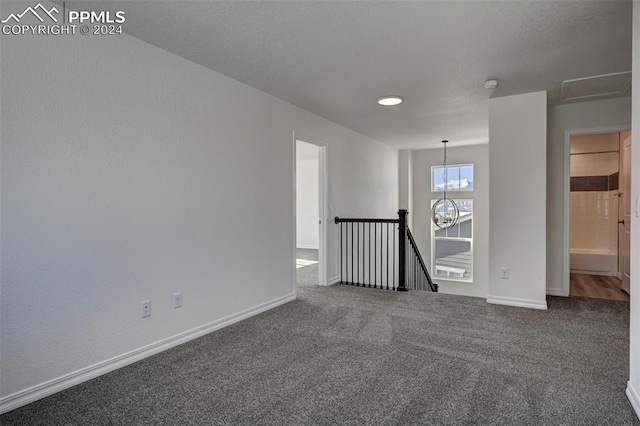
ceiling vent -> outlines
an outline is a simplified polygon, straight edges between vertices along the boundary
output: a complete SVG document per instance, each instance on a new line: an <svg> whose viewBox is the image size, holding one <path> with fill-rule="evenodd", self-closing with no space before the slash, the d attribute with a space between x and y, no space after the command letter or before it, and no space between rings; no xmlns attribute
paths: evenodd
<svg viewBox="0 0 640 426"><path fill-rule="evenodd" d="M615 73L563 81L560 93L559 102L567 102L587 100L592 100L604 98L626 96L630 94L632 74L630 70L626 72Z"/></svg>

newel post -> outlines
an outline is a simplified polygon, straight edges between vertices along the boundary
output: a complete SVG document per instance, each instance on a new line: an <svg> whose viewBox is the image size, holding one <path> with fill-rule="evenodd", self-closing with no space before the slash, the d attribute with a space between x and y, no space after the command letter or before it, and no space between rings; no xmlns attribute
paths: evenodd
<svg viewBox="0 0 640 426"><path fill-rule="evenodd" d="M401 209L398 211L399 219L399 236L398 240L399 248L399 256L398 275L399 281L397 291L407 291L406 284L406 243L407 235L406 231L407 227L407 215L408 213L406 209Z"/></svg>

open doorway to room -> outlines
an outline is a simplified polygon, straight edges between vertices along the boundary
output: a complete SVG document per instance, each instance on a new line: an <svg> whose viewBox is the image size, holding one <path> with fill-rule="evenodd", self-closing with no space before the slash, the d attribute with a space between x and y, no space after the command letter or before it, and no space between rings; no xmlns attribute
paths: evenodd
<svg viewBox="0 0 640 426"><path fill-rule="evenodd" d="M569 199L569 295L574 296L629 301L629 286L624 287L623 282L629 283L629 202L631 133L627 131L619 132L580 134L570 134L569 145L570 162Z"/></svg>
<svg viewBox="0 0 640 426"><path fill-rule="evenodd" d="M302 141L296 139L296 244L295 251L296 273L296 288L303 287L325 285L324 262L325 257L324 246L324 184L326 172L324 165L324 147Z"/></svg>

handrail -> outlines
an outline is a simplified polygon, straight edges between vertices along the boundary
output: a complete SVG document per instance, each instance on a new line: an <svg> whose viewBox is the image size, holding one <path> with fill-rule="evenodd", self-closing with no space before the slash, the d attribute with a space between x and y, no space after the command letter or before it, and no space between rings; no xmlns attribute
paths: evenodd
<svg viewBox="0 0 640 426"><path fill-rule="evenodd" d="M431 278L427 268L415 241L411 232L407 226L407 233L408 239L411 245L418 260L420 266L425 276L431 290L431 291L436 292L438 291L438 284L434 283Z"/></svg>
<svg viewBox="0 0 640 426"><path fill-rule="evenodd" d="M352 223L356 222L375 223L399 223L399 219L394 219L374 218L376 219L368 218L343 218L335 217L335 224L342 223Z"/></svg>

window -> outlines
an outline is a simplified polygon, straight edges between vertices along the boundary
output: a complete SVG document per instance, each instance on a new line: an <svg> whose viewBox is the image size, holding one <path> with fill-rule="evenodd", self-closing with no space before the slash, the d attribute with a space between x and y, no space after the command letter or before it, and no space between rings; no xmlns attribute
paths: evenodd
<svg viewBox="0 0 640 426"><path fill-rule="evenodd" d="M473 191L474 167L471 163L467 165L456 165L444 167L442 166L436 166L432 167L432 192L442 192L445 188L445 177L446 179L446 191Z"/></svg>
<svg viewBox="0 0 640 426"><path fill-rule="evenodd" d="M473 261L473 199L469 198L455 199L460 211L459 222L454 226L442 230L432 223L431 271L433 276L449 280L471 282L473 277L472 271ZM432 167L432 189L433 193L432 206L437 200L439 195L445 188L446 180L446 190L451 192L474 191L474 164L448 166L445 168L441 166Z"/></svg>

